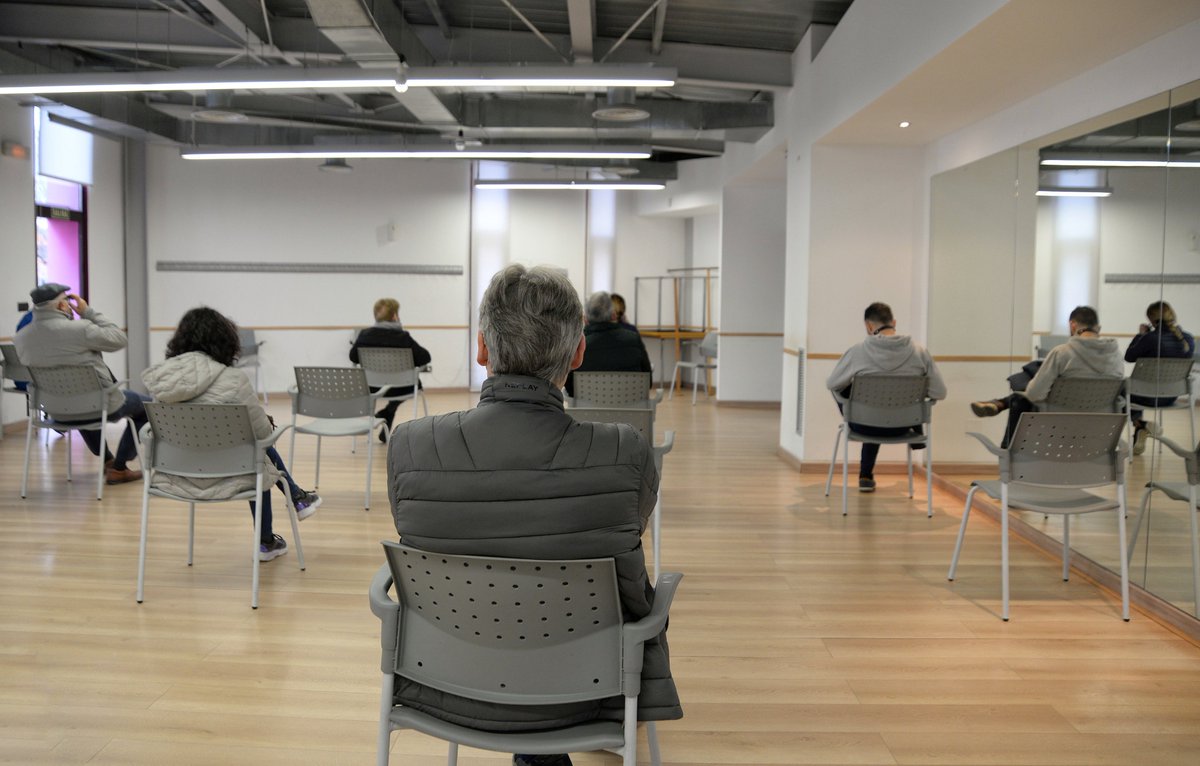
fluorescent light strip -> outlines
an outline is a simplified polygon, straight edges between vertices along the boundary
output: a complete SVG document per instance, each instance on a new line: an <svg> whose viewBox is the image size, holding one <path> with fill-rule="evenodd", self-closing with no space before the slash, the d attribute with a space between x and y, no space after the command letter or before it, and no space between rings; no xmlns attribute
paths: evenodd
<svg viewBox="0 0 1200 766"><path fill-rule="evenodd" d="M1112 195L1112 191L1107 189L1055 189L1048 188L1044 189L1039 189L1034 196L1055 197L1108 197Z"/></svg>
<svg viewBox="0 0 1200 766"><path fill-rule="evenodd" d="M315 150L295 150L283 149L276 151L251 150L231 151L181 151L181 158L190 160L312 159L550 159L645 159L650 157L650 150L622 148L604 149L565 148L532 150L510 149L471 149L460 151L452 149L429 149L393 150L383 149L365 150L343 149Z"/></svg>
<svg viewBox="0 0 1200 766"><path fill-rule="evenodd" d="M16 95L84 93L230 90L335 90L392 88L396 83L395 75L365 69L341 67L301 69L292 66L247 70L189 70L118 73L87 73L0 77L0 95Z"/></svg>
<svg viewBox="0 0 1200 766"><path fill-rule="evenodd" d="M599 88L620 87L649 88L674 86L675 69L620 66L581 66L558 67L441 67L407 68L403 72L352 67L267 67L255 69L184 69L172 71L144 71L121 73L96 73L90 72L0 76L0 95L48 95L82 93L235 90L339 90L426 87L498 88L511 87Z"/></svg>
<svg viewBox="0 0 1200 766"><path fill-rule="evenodd" d="M1042 159L1040 164L1044 166L1073 167L1200 167L1200 161L1171 160L1165 161L1146 160L1092 159Z"/></svg>
<svg viewBox="0 0 1200 766"><path fill-rule="evenodd" d="M660 190L665 189L665 184L660 182L615 181L611 182L597 181L477 181L474 187L484 189L529 190L601 190L605 189L620 190Z"/></svg>

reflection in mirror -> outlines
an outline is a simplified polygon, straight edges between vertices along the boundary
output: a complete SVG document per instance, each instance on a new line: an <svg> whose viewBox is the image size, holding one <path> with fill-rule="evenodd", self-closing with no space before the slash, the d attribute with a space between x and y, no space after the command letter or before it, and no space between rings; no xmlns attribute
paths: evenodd
<svg viewBox="0 0 1200 766"><path fill-rule="evenodd" d="M1005 419L980 420L971 416L968 403L1007 394L1004 376L1066 341L1071 309L1083 304L1097 309L1104 337L1115 339L1127 376L1136 372L1134 409L1142 411L1143 428L1129 430L1140 453L1130 459L1128 485L1131 580L1190 613L1200 612L1200 552L1185 460L1156 436L1169 440L1195 464L1197 445L1187 366L1195 351L1190 332L1200 325L1200 86L1195 84L932 179L930 344L950 382L952 401L938 413L942 440L979 430L999 443ZM1073 517L1068 541L1073 552L1116 572L1120 564L1119 545L1111 513ZM950 479L964 488L975 478L995 478L995 462L964 439L954 450L966 466ZM1017 512L1026 523L1061 541L1064 527L1061 517ZM982 199L992 216L986 222L966 208ZM972 283L983 290L964 291Z"/></svg>

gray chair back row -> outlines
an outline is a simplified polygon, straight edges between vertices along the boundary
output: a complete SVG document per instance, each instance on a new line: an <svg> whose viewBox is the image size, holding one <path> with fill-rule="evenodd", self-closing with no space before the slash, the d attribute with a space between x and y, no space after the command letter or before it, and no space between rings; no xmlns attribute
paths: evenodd
<svg viewBox="0 0 1200 766"><path fill-rule="evenodd" d="M843 405L844 421L878 427L904 427L929 423L931 413L927 394L929 377L921 375L859 374L853 378L849 400Z"/></svg>
<svg viewBox="0 0 1200 766"><path fill-rule="evenodd" d="M56 421L81 421L100 418L103 412L102 405L105 396L102 392L108 387L107 381L103 380L96 369L88 365L72 365L66 366L26 368L30 376L34 406L39 408Z"/></svg>
<svg viewBox="0 0 1200 766"><path fill-rule="evenodd" d="M1123 474L1123 460L1117 449L1126 421L1122 414L1082 413L1023 413L1009 445L1009 475L1005 480L1043 486L1071 486L1078 487L1099 486L1117 481Z"/></svg>
<svg viewBox="0 0 1200 766"><path fill-rule="evenodd" d="M373 401L370 396L366 372L360 368L338 367L295 367L297 393L293 400L294 413L319 418L345 418L373 416Z"/></svg>
<svg viewBox="0 0 1200 766"><path fill-rule="evenodd" d="M1129 394L1157 398L1185 396L1191 392L1190 377L1195 362L1195 358L1163 358L1148 357L1137 360L1129 379Z"/></svg>
<svg viewBox="0 0 1200 766"><path fill-rule="evenodd" d="M361 347L358 350L360 365L365 372L368 385L377 388L385 388L390 386L405 387L417 387L418 374L414 363L412 350L407 348Z"/></svg>
<svg viewBox="0 0 1200 766"><path fill-rule="evenodd" d="M258 451L248 409L245 405L219 404L169 404L150 402L145 405L151 428L153 448L149 450L151 468L176 475L190 477L219 477L252 474L257 471Z"/></svg>
<svg viewBox="0 0 1200 766"><path fill-rule="evenodd" d="M0 359L2 359L3 379L17 381L30 381L28 369L20 360L13 343L2 343L0 347Z"/></svg>
<svg viewBox="0 0 1200 766"><path fill-rule="evenodd" d="M648 403L651 386L651 373L636 371L575 371L573 375L574 399L583 406L594 407L620 407L628 405L643 404Z"/></svg>

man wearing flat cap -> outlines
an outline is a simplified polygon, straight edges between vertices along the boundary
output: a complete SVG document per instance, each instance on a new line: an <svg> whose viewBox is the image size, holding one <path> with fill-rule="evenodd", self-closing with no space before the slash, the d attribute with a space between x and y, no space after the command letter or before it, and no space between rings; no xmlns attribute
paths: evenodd
<svg viewBox="0 0 1200 766"><path fill-rule="evenodd" d="M80 296L69 292L70 288L62 284L46 283L31 290L30 295L34 304L32 321L16 333L14 340L18 355L26 366L47 367L73 365L92 365L103 382L115 383L115 377L103 361L102 352L122 350L128 344L126 334L115 324L93 308ZM93 454L100 455L101 444L105 445L105 477L108 485L140 480L143 472L128 468L127 462L137 456L134 432L126 430L114 456L110 454L100 430L82 430L81 436ZM108 409L110 421L131 416L137 430L148 420L143 403L150 399L135 392L124 390L113 390L109 395Z"/></svg>

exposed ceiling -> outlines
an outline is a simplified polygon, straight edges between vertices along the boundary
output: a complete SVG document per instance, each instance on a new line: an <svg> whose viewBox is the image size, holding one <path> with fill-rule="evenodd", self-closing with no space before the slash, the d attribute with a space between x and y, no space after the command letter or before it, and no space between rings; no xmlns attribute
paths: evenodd
<svg viewBox="0 0 1200 766"><path fill-rule="evenodd" d="M774 125L774 96L791 85L791 54L811 23L836 25L853 0L32 0L17 2L0 1L0 73L109 72L197 67L354 66L395 70L402 60L412 67L505 64L567 65L577 63L650 64L677 69L676 87L636 92L635 105L650 114L631 123L597 119L592 113L609 102L628 105L628 93L597 90L416 88L353 93L279 92L97 94L23 98L23 103L62 104L64 117L106 132L187 146L299 146L342 141L444 141L447 146L549 143L647 145L654 149L651 159L632 163L644 178L674 178L676 161L721 154L727 141L756 141Z"/></svg>

